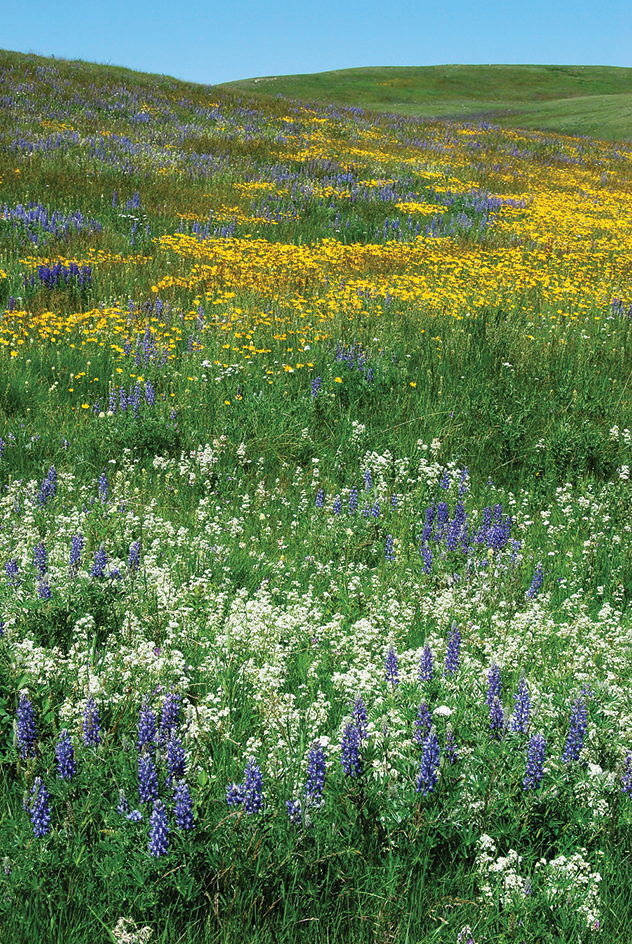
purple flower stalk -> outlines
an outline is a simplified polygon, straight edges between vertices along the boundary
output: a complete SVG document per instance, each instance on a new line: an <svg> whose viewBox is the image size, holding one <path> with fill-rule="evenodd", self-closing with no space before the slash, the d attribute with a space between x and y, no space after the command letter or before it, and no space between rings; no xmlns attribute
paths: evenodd
<svg viewBox="0 0 632 944"><path fill-rule="evenodd" d="M245 790L244 809L249 814L255 813L260 811L263 804L262 781L262 774L260 768L256 763L254 757L251 757L246 766L244 776L244 786Z"/></svg>
<svg viewBox="0 0 632 944"><path fill-rule="evenodd" d="M357 511L358 501L358 490L356 486L353 486L350 492L348 510L349 515L353 514Z"/></svg>
<svg viewBox="0 0 632 944"><path fill-rule="evenodd" d="M175 806L174 812L176 823L179 829L186 830L193 829L195 825L193 812L192 801L188 785L184 779L180 779L175 786L174 797Z"/></svg>
<svg viewBox="0 0 632 944"><path fill-rule="evenodd" d="M167 754L168 776L166 781L167 787L170 787L175 780L179 780L183 778L185 774L186 760L185 752L180 737L172 737L167 744Z"/></svg>
<svg viewBox="0 0 632 944"><path fill-rule="evenodd" d="M153 805L153 809L150 818L150 825L148 850L151 855L157 858L167 854L168 848L168 839L169 829L167 815L164 805L160 799L156 799Z"/></svg>
<svg viewBox="0 0 632 944"><path fill-rule="evenodd" d="M81 553L85 545L85 541L83 537L79 532L72 537L69 567L71 576L75 576L79 567L81 560Z"/></svg>
<svg viewBox="0 0 632 944"><path fill-rule="evenodd" d="M515 707L511 719L511 730L518 733L527 734L529 725L531 705L527 682L522 677L519 683L518 691L514 696Z"/></svg>
<svg viewBox="0 0 632 944"><path fill-rule="evenodd" d="M180 695L172 691L166 695L162 706L159 727L159 744L163 744L169 741L176 734L180 719Z"/></svg>
<svg viewBox="0 0 632 944"><path fill-rule="evenodd" d="M350 776L354 778L362 773L360 750L360 735L357 727L353 724L348 724L345 728L341 744L341 764L346 775Z"/></svg>
<svg viewBox="0 0 632 944"><path fill-rule="evenodd" d="M319 488L317 492L315 503L315 508L322 508L324 504L324 492L323 488Z"/></svg>
<svg viewBox="0 0 632 944"><path fill-rule="evenodd" d="M385 559L387 562L391 562L395 559L394 548L394 542L393 538L391 534L389 534L386 539L385 546Z"/></svg>
<svg viewBox="0 0 632 944"><path fill-rule="evenodd" d="M460 665L461 634L455 621L452 625L451 632L448 641L445 663L444 674L447 679L458 672Z"/></svg>
<svg viewBox="0 0 632 944"><path fill-rule="evenodd" d="M433 677L433 657L430 645L427 642L420 657L419 670L419 680L422 684L428 681L431 681Z"/></svg>
<svg viewBox="0 0 632 944"><path fill-rule="evenodd" d="M139 783L139 797L142 804L156 799L158 795L158 779L155 765L151 757L147 754L143 754L139 759L138 763Z"/></svg>
<svg viewBox="0 0 632 944"><path fill-rule="evenodd" d="M622 787L621 785L622 792L626 793L632 799L632 754L628 753L624 761L622 773Z"/></svg>
<svg viewBox="0 0 632 944"><path fill-rule="evenodd" d="M369 737L368 726L368 721L366 707L360 695L355 700L352 712L353 723L354 723L358 731L360 742L368 741Z"/></svg>
<svg viewBox="0 0 632 944"><path fill-rule="evenodd" d="M145 695L139 716L137 749L140 756L147 747L148 752L152 752L156 743L156 717L149 704L149 699Z"/></svg>
<svg viewBox="0 0 632 944"><path fill-rule="evenodd" d="M393 646L390 646L385 661L386 682L391 684L393 688L399 684L398 661L396 652Z"/></svg>
<svg viewBox="0 0 632 944"><path fill-rule="evenodd" d="M298 826L302 824L302 813L300 801L286 800L286 806L289 819L292 825Z"/></svg>
<svg viewBox="0 0 632 944"><path fill-rule="evenodd" d="M537 789L540 785L543 778L543 768L545 757L545 737L540 733L535 733L530 740L528 748L525 775L523 786L524 790Z"/></svg>
<svg viewBox="0 0 632 944"><path fill-rule="evenodd" d="M506 725L504 712L499 698L495 695L489 708L490 728L490 734L500 740L505 732Z"/></svg>
<svg viewBox="0 0 632 944"><path fill-rule="evenodd" d="M432 729L424 740L422 757L419 772L416 781L416 792L420 793L424 796L434 791L438 778L438 770L440 758L440 750L436 730Z"/></svg>
<svg viewBox="0 0 632 944"><path fill-rule="evenodd" d="M140 565L140 541L134 541L130 547L128 561L128 569L130 574L134 575L138 572Z"/></svg>
<svg viewBox="0 0 632 944"><path fill-rule="evenodd" d="M83 712L83 741L86 746L95 746L101 743L100 726L100 720L98 710L95 703L94 698L90 695Z"/></svg>
<svg viewBox="0 0 632 944"><path fill-rule="evenodd" d="M417 743L422 744L429 733L432 726L432 716L426 702L422 700L414 724L415 729L413 738Z"/></svg>
<svg viewBox="0 0 632 944"><path fill-rule="evenodd" d="M562 759L564 763L578 760L582 749L587 726L587 713L585 700L581 696L573 702L571 712L570 723Z"/></svg>
<svg viewBox="0 0 632 944"><path fill-rule="evenodd" d="M531 585L527 593L527 598L532 599L536 597L540 590L543 584L543 571L542 564L541 562L537 565Z"/></svg>
<svg viewBox="0 0 632 944"><path fill-rule="evenodd" d="M488 686L486 699L486 703L490 709L494 700L495 699L501 700L501 677L500 670L496 663L492 662L487 676Z"/></svg>
<svg viewBox="0 0 632 944"><path fill-rule="evenodd" d="M309 751L308 760L307 779L304 794L307 806L318 807L322 804L322 799L324 790L326 767L326 755L324 749L318 745L314 745Z"/></svg>
<svg viewBox="0 0 632 944"><path fill-rule="evenodd" d="M25 695L21 695L16 713L17 717L17 740L21 756L24 759L35 756L35 745L37 738L37 734L32 703L29 700Z"/></svg>
<svg viewBox="0 0 632 944"><path fill-rule="evenodd" d="M60 733L59 738L55 750L58 768L58 775L60 779L71 780L76 772L76 764L73 744L71 738L66 729L63 729Z"/></svg>
<svg viewBox="0 0 632 944"><path fill-rule="evenodd" d="M33 831L36 838L40 838L47 834L50 830L51 817L49 803L49 795L40 777L36 777L31 792L29 805L30 819L33 827Z"/></svg>

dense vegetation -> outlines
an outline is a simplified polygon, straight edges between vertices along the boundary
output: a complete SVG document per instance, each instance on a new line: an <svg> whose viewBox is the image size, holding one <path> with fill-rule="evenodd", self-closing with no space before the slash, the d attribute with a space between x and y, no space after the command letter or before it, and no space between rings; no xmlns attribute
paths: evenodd
<svg viewBox="0 0 632 944"><path fill-rule="evenodd" d="M629 926L632 840L631 679L632 254L632 150L629 145L472 122L429 120L249 96L106 67L0 53L0 772L0 941L435 941L439 942L621 940Z"/></svg>

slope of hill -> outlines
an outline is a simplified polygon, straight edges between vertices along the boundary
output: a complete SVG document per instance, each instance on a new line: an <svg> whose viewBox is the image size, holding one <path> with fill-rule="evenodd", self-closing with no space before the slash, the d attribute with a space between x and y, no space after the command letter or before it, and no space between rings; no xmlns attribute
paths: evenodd
<svg viewBox="0 0 632 944"><path fill-rule="evenodd" d="M628 138L632 136L632 69L593 66L489 65L447 65L426 67L396 67L349 69L305 75L252 78L225 84L226 89L244 91L260 96L272 96L335 103L422 117L467 117L485 115L504 126L537 127L569 133L590 135L607 139Z"/></svg>

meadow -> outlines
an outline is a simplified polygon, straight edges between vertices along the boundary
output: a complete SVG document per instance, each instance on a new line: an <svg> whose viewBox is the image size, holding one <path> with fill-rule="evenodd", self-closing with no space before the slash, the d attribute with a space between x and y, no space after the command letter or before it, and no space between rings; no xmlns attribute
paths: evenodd
<svg viewBox="0 0 632 944"><path fill-rule="evenodd" d="M632 144L507 127L485 120L428 119L230 91L109 67L0 51L0 941L227 942L608 942L626 939L632 900L632 552Z"/></svg>

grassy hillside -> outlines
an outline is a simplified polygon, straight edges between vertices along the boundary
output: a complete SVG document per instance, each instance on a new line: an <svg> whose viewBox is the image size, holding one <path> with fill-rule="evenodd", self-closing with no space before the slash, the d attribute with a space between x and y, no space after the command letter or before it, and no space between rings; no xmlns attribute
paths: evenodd
<svg viewBox="0 0 632 944"><path fill-rule="evenodd" d="M263 95L341 104L422 117L467 117L485 115L504 126L539 127L569 133L591 135L608 139L632 137L632 69L594 66L478 65L447 65L427 67L352 69L305 75L253 78L225 84L225 88Z"/></svg>
<svg viewBox="0 0 632 944"><path fill-rule="evenodd" d="M4 944L177 944L485 944L628 941L632 900L632 146L535 130L507 130L490 121L434 120L240 93L109 67L0 52L0 941ZM600 96L621 100L618 70L603 70ZM532 109L556 107L534 85L519 92ZM518 108L516 82L505 87L504 101ZM566 102L594 102L594 86Z"/></svg>

